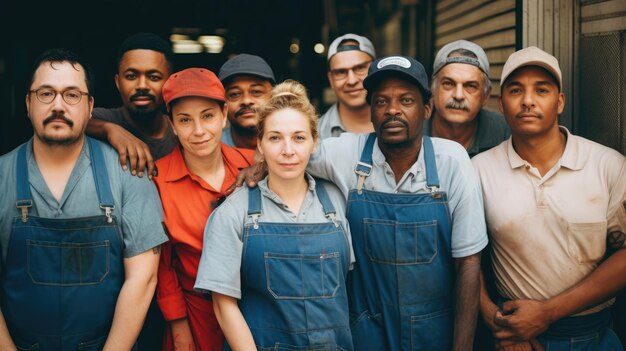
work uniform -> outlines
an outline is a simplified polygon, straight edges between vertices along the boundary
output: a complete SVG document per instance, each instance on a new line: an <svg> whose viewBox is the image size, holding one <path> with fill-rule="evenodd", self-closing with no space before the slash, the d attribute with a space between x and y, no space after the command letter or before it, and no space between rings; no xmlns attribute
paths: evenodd
<svg viewBox="0 0 626 351"><path fill-rule="evenodd" d="M210 219L205 235L204 249L195 288L208 292L213 291L240 299L239 306L259 350L353 350L349 326L348 305L345 282L348 269L351 262L351 248L343 210L345 202L337 189L327 183L308 177L309 188L299 214L293 214L280 199L267 185L267 178L251 189L243 188L229 197Z"/></svg>
<svg viewBox="0 0 626 351"><path fill-rule="evenodd" d="M17 151L4 156L0 162L16 173L8 175L4 183L15 182L15 190L7 189L9 199L3 201L2 212L6 214L0 224L4 257L1 300L2 312L13 340L20 350L100 350L105 343L112 323L119 292L124 282L123 258L133 256L162 243L166 239L160 225L161 216L158 199L153 185L146 180L134 183L147 200L154 200L152 204L143 204L145 211L136 208L136 199L127 199L134 195L126 185L114 151L98 141L87 138L59 203L53 197L60 215L64 209L73 210L82 199L82 205L89 208L84 212L96 214L88 216L43 216L51 205L41 201L50 200L50 193L42 179L32 154L32 143L22 145ZM137 238L129 225L143 224L152 232L144 238ZM135 223L126 222L125 213L145 214L146 218ZM5 203L12 200L14 206L11 216ZM85 192L89 188L92 196L74 196ZM130 193L124 194L122 188Z"/></svg>
<svg viewBox="0 0 626 351"><path fill-rule="evenodd" d="M250 150L236 149L221 144L220 150L225 168L224 180L220 189L215 189L188 169L183 158L183 152L179 146L170 154L157 161L160 175L154 178L160 194L164 210L165 224L168 229L170 241L162 246L158 275L157 301L166 321L172 321L187 317L197 350L223 350L223 335L214 313L212 301L193 289L196 277L201 254L204 229L208 218L213 210L226 196L225 192L234 182L239 171L253 163L254 152ZM166 328L163 350L175 350L171 328Z"/></svg>
<svg viewBox="0 0 626 351"><path fill-rule="evenodd" d="M607 233L626 231L626 211L622 203L626 200L626 158L614 150L572 134L563 127L559 129L567 140L563 154L552 168L543 175L515 151L511 137L493 149L474 157L473 162L480 179L485 203L485 215L491 240L491 255L498 293L503 300L528 299L542 301L560 294L583 280L597 268L605 258ZM548 350L622 350L619 342L610 327L611 321L610 307L615 299L610 299L554 323L538 339Z"/></svg>
<svg viewBox="0 0 626 351"><path fill-rule="evenodd" d="M347 216L353 236L356 265L349 277L350 316L355 350L446 350L452 347L454 313L453 305L455 276L453 258L470 256L481 251L487 244L479 187L465 150L458 144L446 140L425 137L417 161L396 184L394 175L377 144L375 135L357 135L345 133L340 137L323 140L318 152L311 158L308 169L311 173L334 181L347 195ZM333 152L340 147L341 153Z"/></svg>

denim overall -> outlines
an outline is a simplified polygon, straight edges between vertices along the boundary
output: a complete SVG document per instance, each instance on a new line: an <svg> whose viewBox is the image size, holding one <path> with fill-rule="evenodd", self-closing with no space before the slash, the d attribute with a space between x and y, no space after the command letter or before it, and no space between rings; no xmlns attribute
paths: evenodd
<svg viewBox="0 0 626 351"><path fill-rule="evenodd" d="M258 350L293 351L313 350L320 351L353 350L349 325L347 296L344 284L349 266L350 248L342 227L335 219L335 210L321 182L316 182L316 193L329 221L324 223L270 223L258 222L262 215L261 193L258 187L249 189L248 215L254 220L244 230L241 274L242 278L242 297L239 306L252 334Z"/></svg>
<svg viewBox="0 0 626 351"><path fill-rule="evenodd" d="M101 350L107 338L112 322L117 298L124 279L123 260L123 241L113 213L114 205L102 152L98 143L86 137L90 153L94 181L103 215L91 217L70 219L54 219L29 216L28 211L32 204L29 186L26 144L18 151L17 166L17 207L21 212L21 216L14 219L3 273L1 304L3 313L11 335L19 350Z"/></svg>
<svg viewBox="0 0 626 351"><path fill-rule="evenodd" d="M452 345L454 314L452 304L455 272L451 255L451 224L446 193L439 191L439 182L432 142L429 137L423 135L423 143L428 193L422 194L395 194L363 190L364 179L372 173L372 151L376 137L371 133L355 170L358 176L357 188L349 191L347 217L350 225L357 264L348 279L348 293L350 297L350 317L355 350L418 350L439 351L450 350Z"/></svg>

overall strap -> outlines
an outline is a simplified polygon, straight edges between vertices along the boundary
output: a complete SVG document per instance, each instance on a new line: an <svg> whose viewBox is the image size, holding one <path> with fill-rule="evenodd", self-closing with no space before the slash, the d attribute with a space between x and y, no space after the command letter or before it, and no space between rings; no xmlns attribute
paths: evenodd
<svg viewBox="0 0 626 351"><path fill-rule="evenodd" d="M86 137L87 144L88 144L94 181L99 201L100 208L104 210L108 223L112 223L112 211L114 208L114 201L112 195L105 162L101 147L98 142L91 138Z"/></svg>
<svg viewBox="0 0 626 351"><path fill-rule="evenodd" d="M336 212L332 203L325 188L319 179L315 179L316 183L315 187L317 196L323 208L326 217L331 220L335 227L338 227L338 223L336 221Z"/></svg>
<svg viewBox="0 0 626 351"><path fill-rule="evenodd" d="M365 178L371 174L373 161L372 160L372 155L374 143L376 139L375 133L370 133L367 140L359 161L355 167L355 172L358 177L357 186L357 190L358 194L361 194Z"/></svg>
<svg viewBox="0 0 626 351"><path fill-rule="evenodd" d="M261 196L262 198L261 192L258 186L252 188L248 188L248 206L247 215L252 218L254 224L254 228L258 230L258 219L262 213Z"/></svg>
<svg viewBox="0 0 626 351"><path fill-rule="evenodd" d="M426 170L426 174L427 188L430 189L431 193L435 194L439 192L439 184L440 186L436 164L436 160L433 146L431 138L428 136L423 136L424 157Z"/></svg>
<svg viewBox="0 0 626 351"><path fill-rule="evenodd" d="M26 154L27 152L27 144L24 144L19 148L16 163L16 169L17 197L16 206L21 212L22 222L27 222L28 216L28 210L33 204L29 187L28 166Z"/></svg>

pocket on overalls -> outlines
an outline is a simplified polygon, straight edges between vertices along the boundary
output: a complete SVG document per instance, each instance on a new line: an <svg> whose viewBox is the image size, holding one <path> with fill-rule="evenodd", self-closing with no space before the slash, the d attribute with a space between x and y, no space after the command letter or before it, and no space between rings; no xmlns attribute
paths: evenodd
<svg viewBox="0 0 626 351"><path fill-rule="evenodd" d="M78 348L78 350L83 351L101 351L109 335L105 335L92 340L79 343Z"/></svg>
<svg viewBox="0 0 626 351"><path fill-rule="evenodd" d="M277 299L296 299L329 298L335 297L341 283L341 266L340 253L306 254L286 254L265 252L264 257L268 291Z"/></svg>
<svg viewBox="0 0 626 351"><path fill-rule="evenodd" d="M428 264L433 261L437 254L437 220L422 222L401 222L378 219L364 219L364 228L365 244L368 255L371 261L385 264L398 265Z"/></svg>
<svg viewBox="0 0 626 351"><path fill-rule="evenodd" d="M579 264L595 263L603 257L606 249L607 223L605 220L604 222L584 223L568 223L568 231L567 235L568 245L568 251L571 256L577 260Z"/></svg>
<svg viewBox="0 0 626 351"><path fill-rule="evenodd" d="M372 351L385 350L387 342L382 324L382 317L381 313L373 315L369 311L365 311L357 316L351 314L351 323L350 327L354 346L354 350Z"/></svg>
<svg viewBox="0 0 626 351"><path fill-rule="evenodd" d="M447 350L452 349L453 329L453 323L451 311L447 309L423 315L411 316L410 322L411 338L411 350L414 351Z"/></svg>
<svg viewBox="0 0 626 351"><path fill-rule="evenodd" d="M40 349L39 344L40 343L26 343L15 340L13 340L18 351L29 351L38 350Z"/></svg>
<svg viewBox="0 0 626 351"><path fill-rule="evenodd" d="M110 244L108 240L99 242L83 243L64 243L34 240L27 240L27 256L28 274L34 284L64 286L88 285L101 283L109 272L110 256L109 258Z"/></svg>

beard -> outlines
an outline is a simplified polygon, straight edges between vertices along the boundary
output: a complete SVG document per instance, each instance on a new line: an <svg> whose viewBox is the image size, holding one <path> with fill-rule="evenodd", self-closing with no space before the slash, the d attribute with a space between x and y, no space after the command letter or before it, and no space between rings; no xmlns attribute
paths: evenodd
<svg viewBox="0 0 626 351"><path fill-rule="evenodd" d="M135 121L140 124L150 124L159 116L161 112L160 108L153 109L145 108L129 108L128 111L131 118Z"/></svg>

